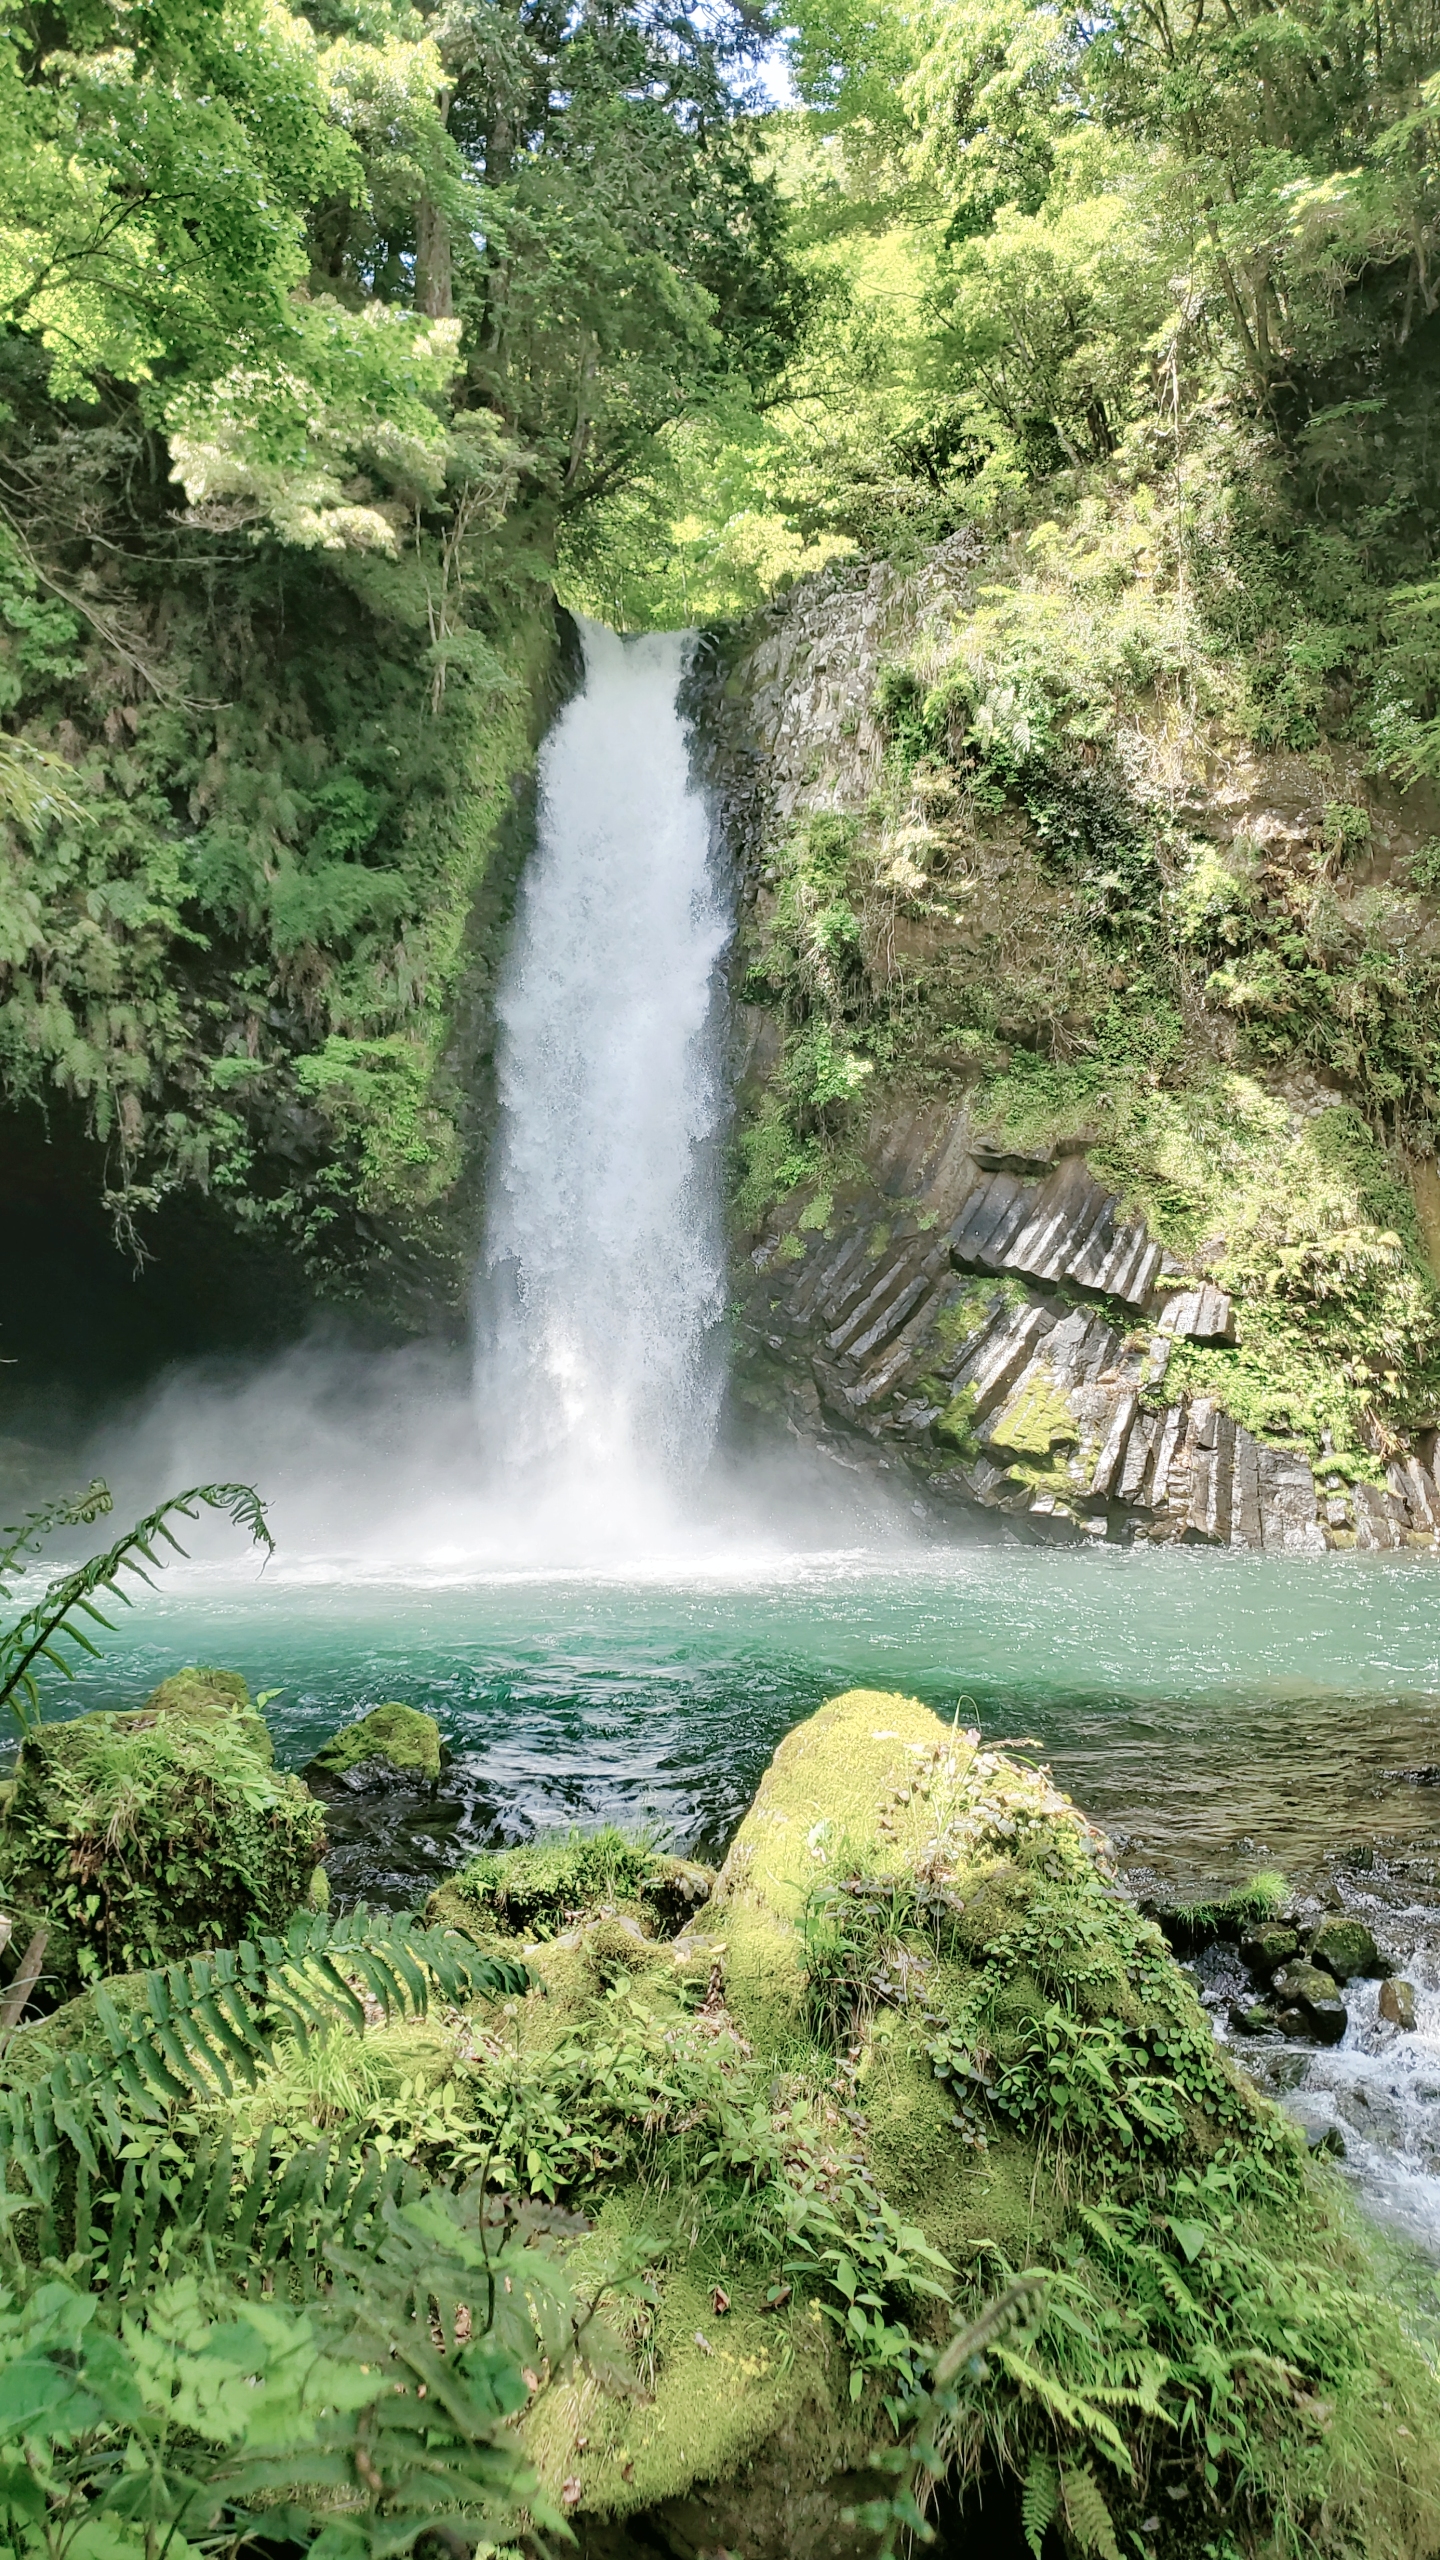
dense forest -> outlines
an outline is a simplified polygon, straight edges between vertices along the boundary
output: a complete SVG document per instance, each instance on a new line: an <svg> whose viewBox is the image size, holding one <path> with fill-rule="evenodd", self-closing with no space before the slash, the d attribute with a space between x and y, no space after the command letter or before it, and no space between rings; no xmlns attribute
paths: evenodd
<svg viewBox="0 0 1440 2560"><path fill-rule="evenodd" d="M1197 707L1263 747L1337 743L1405 789L1440 770L1436 635L1437 31L1424 9L1296 8L805 7L779 31L761 8L274 6L156 4L16 11L4 37L0 480L6 858L0 912L0 1068L9 1097L84 1130L117 1231L142 1246L156 1205L197 1186L327 1287L401 1304L454 1283L456 1180L473 1148L473 1012L513 809L562 670L550 597L629 627L743 616L827 561L911 558L966 525L1019 546L1042 574L992 597L984 694L1016 754L1049 725L1064 752L1103 752L1125 687ZM1217 882L1196 887L1186 930L1229 1005L1260 1033L1299 1038L1327 979L1323 928ZM1429 1145L1437 1085L1427 963L1381 963L1347 984L1347 1039L1367 1109ZM1341 789L1331 867L1348 850Z"/></svg>

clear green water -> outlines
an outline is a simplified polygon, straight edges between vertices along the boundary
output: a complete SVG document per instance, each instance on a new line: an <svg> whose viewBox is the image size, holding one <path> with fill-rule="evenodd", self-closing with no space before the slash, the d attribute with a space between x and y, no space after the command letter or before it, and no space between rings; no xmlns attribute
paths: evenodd
<svg viewBox="0 0 1440 2560"><path fill-rule="evenodd" d="M390 1581L178 1566L165 1589L144 1597L65 1701L68 1707L132 1702L180 1661L217 1661L282 1694L270 1710L281 1758L298 1766L340 1718L393 1696L434 1711L457 1756L440 1857L558 1823L646 1822L711 1856L723 1848L779 1738L822 1699L851 1684L904 1689L999 1736L1033 1736L1064 1785L1140 1859L1179 1875L1223 1877L1270 1858L1300 1874L1354 1839L1440 1848L1440 1791L1389 1774L1440 1760L1440 1569L1407 1559L1260 1560L1192 1552L1073 1556L1002 1549L915 1557L815 1556L725 1576L532 1575Z"/></svg>

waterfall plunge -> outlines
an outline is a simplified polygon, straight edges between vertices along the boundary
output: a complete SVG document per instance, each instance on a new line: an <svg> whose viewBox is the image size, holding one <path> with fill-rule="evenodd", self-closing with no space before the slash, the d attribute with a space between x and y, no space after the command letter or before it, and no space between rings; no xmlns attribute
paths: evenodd
<svg viewBox="0 0 1440 2560"><path fill-rule="evenodd" d="M715 1332L725 1299L717 1150L724 1100L716 970L732 928L713 868L708 812L691 779L687 732L676 702L689 644L684 634L659 634L625 642L601 626L582 625L586 683L558 718L542 749L540 837L525 878L499 1005L499 1124L490 1166L488 1230L477 1285L475 1383L480 1433L492 1465L592 1527L613 1524L614 1510L661 1505L709 1456L724 1381Z"/></svg>
<svg viewBox="0 0 1440 2560"><path fill-rule="evenodd" d="M271 1500L281 1550L267 1580L534 1572L742 1573L895 1529L890 1514L863 1500L852 1475L778 1451L708 1471L724 1380L718 1321L725 1303L718 1150L726 1106L718 964L731 928L676 701L688 647L684 634L628 640L585 626L586 685L556 721L541 753L541 837L525 878L499 1006L500 1116L490 1163L488 1231L476 1281L475 1344L467 1394L449 1355L433 1346L375 1354L316 1336L254 1369L199 1363L174 1371L97 1433L75 1475L105 1473L123 1511L140 1511L176 1485L223 1477L256 1482ZM201 1521L195 1544L244 1581L256 1570L217 1528Z"/></svg>

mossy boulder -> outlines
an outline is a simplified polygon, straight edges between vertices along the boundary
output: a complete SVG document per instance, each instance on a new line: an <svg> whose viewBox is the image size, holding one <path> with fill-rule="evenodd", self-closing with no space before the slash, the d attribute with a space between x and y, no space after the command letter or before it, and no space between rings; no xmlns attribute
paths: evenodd
<svg viewBox="0 0 1440 2560"><path fill-rule="evenodd" d="M443 1765L443 1748L438 1724L432 1716L399 1702L386 1702L341 1729L325 1743L304 1770L306 1781L322 1792L337 1788L360 1794L398 1788L433 1790L438 1785Z"/></svg>
<svg viewBox="0 0 1440 2560"><path fill-rule="evenodd" d="M1282 2024L1324 2043L1338 2043L1343 2039L1348 2021L1346 2008L1334 1976L1322 1967L1299 1960L1281 1969L1273 1979L1272 1994Z"/></svg>
<svg viewBox="0 0 1440 2560"><path fill-rule="evenodd" d="M1326 1918L1312 1933L1308 1951L1311 1964L1324 1968L1336 1982L1343 1984L1356 1977L1383 1971L1374 1936L1365 1924L1349 1916L1337 1915Z"/></svg>
<svg viewBox="0 0 1440 2560"><path fill-rule="evenodd" d="M0 1905L25 1924L42 1918L51 1932L44 1969L51 1996L76 1992L90 1978L168 1961L263 1930L281 1930L307 1901L324 1847L324 1809L295 1777L276 1771L271 1736L239 1676L190 1667L164 1682L136 1712L99 1712L43 1727L21 1744L14 1787L0 1814Z"/></svg>
<svg viewBox="0 0 1440 2560"><path fill-rule="evenodd" d="M860 1691L833 1702L782 1743L706 1903L672 1940L650 1936L615 1860L597 1860L598 1900L585 1910L583 1869L543 1901L532 1852L484 1869L474 1925L520 1924L536 1990L476 2035L463 2110L500 2186L527 2185L588 2217L570 2258L577 2284L615 2288L627 2390L610 2396L578 2378L542 2393L524 2426L530 2447L592 2560L727 2548L755 2560L826 2560L875 2548L852 2513L884 2485L874 2466L942 2340L1020 2268L1046 2280L945 2424L961 2481L1005 2483L1068 2529L1068 2547L1101 2550L1137 2537L1161 2555L1311 2547L1315 2518L1373 2560L1440 2550L1440 2391L1386 2293L1332 2176L1216 2042L1193 1985L1112 1875L1102 1840L1043 1774L1015 1766L906 1699Z"/></svg>
<svg viewBox="0 0 1440 2560"><path fill-rule="evenodd" d="M697 1862L669 1855L608 1825L593 1833L555 1833L509 1851L482 1853L440 1887L427 1906L427 1916L477 1937L499 1936L539 1942L565 1933L583 1916L607 1907L636 1921L645 1934L674 1937L710 1897L715 1871Z"/></svg>
<svg viewBox="0 0 1440 2560"><path fill-rule="evenodd" d="M1278 1923L1266 1923L1248 1932L1240 1941L1240 1958L1250 1971L1266 1982L1282 1967L1298 1955L1300 1942L1296 1931Z"/></svg>

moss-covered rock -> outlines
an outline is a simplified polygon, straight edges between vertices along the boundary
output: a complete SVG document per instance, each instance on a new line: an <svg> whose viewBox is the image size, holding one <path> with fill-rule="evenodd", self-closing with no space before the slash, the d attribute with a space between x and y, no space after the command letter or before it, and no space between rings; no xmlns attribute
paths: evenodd
<svg viewBox="0 0 1440 2560"><path fill-rule="evenodd" d="M306 1902L324 1845L324 1809L296 1778L276 1771L269 1732L238 1677L191 1667L160 1686L137 1712L98 1712L44 1727L21 1745L14 1788L0 1815L0 1903L14 1914L44 1919L51 1932L44 1969L51 1992L75 1992L88 1978L160 1963L261 1930L281 1929Z"/></svg>
<svg viewBox="0 0 1440 2560"><path fill-rule="evenodd" d="M852 1692L782 1743L695 1927L616 1980L585 1925L540 1946L532 1960L549 1996L522 2004L487 2103L530 2126L504 2143L558 2167L564 2126L576 2166L555 2183L594 2215L578 2267L643 2259L648 2295L626 2324L637 2396L610 2403L580 2384L547 2395L528 2424L532 2444L593 2555L743 2549L749 2560L808 2560L872 2547L845 2517L892 2424L948 2328L1023 2267L1045 2274L1040 2307L1017 2321L948 2423L961 2475L1008 2472L1079 2550L1140 2533L1158 2553L1315 2548L1320 2527L1376 2560L1440 2549L1440 2466L1428 2449L1440 2394L1388 2302L1327 2173L1218 2046L1191 1983L1110 1874L1102 1841L1045 1777L986 1753L911 1700Z"/></svg>
<svg viewBox="0 0 1440 2560"><path fill-rule="evenodd" d="M427 1905L427 1916L476 1936L498 1935L538 1941L552 1938L573 1926L580 1916L606 1906L635 1919L646 1933L673 1937L709 1898L715 1872L699 1863L665 1854L607 1825L594 1833L556 1833L510 1851L482 1853L440 1888Z"/></svg>
<svg viewBox="0 0 1440 2560"><path fill-rule="evenodd" d="M393 1787L433 1789L439 1782L442 1766L442 1744L438 1724L432 1716L397 1701L379 1705L332 1736L306 1766L306 1781L322 1789L333 1786L360 1793Z"/></svg>
<svg viewBox="0 0 1440 2560"><path fill-rule="evenodd" d="M1383 1971L1373 1934L1363 1922L1337 1914L1324 1920L1312 1934L1308 1950L1311 1963L1324 1968L1336 1982L1343 1984L1355 1977Z"/></svg>
<svg viewBox="0 0 1440 2560"><path fill-rule="evenodd" d="M227 2111L247 2141L265 2116L296 2141L326 2129L555 2206L577 2292L615 2305L615 2389L586 2372L540 2388L523 2424L529 2445L591 2560L743 2550L747 2560L868 2560L878 2535L853 2512L889 2492L884 2455L927 2408L926 2379L950 2330L1025 2268L1040 2275L991 2352L989 2382L953 2394L943 2434L962 2488L987 2480L1097 2552L1137 2538L1168 2560L1336 2545L1377 2560L1415 2560L1440 2546L1435 2384L1348 2223L1342 2192L1227 2057L1158 1930L1116 1887L1100 1839L1056 1789L904 1698L853 1692L799 1727L780 1748L707 1902L702 1874L615 1833L555 1840L478 1862L434 1899L430 1916L525 1950L531 1994L449 2019L319 2045ZM1226 1921L1253 1923L1276 1899L1266 1887Z"/></svg>
<svg viewBox="0 0 1440 2560"><path fill-rule="evenodd" d="M709 1897L669 1936L658 1903L674 1865L617 1834L550 1842L486 1862L439 1898L435 1914L525 1949L528 1994L287 2049L259 2090L237 2089L210 2111L245 2146L270 2124L288 2146L332 2135L544 2205L578 2298L607 2303L614 2337L589 2368L542 2379L522 2423L528 2446L590 2560L743 2551L746 2560L871 2560L880 2530L854 2512L891 2495L896 2438L930 2427L963 2495L980 2483L1018 2498L1056 2552L1152 2550L1163 2560L1315 2553L1412 2560L1440 2551L1440 2390L1349 2217L1344 2190L1228 2056L1159 1930L1116 1885L1100 1838L1043 1773L1007 1761L909 1699L857 1691L802 1724L779 1749ZM937 2397L936 2358L952 2332L1024 2270L1027 2282L988 2350L988 2375Z"/></svg>

